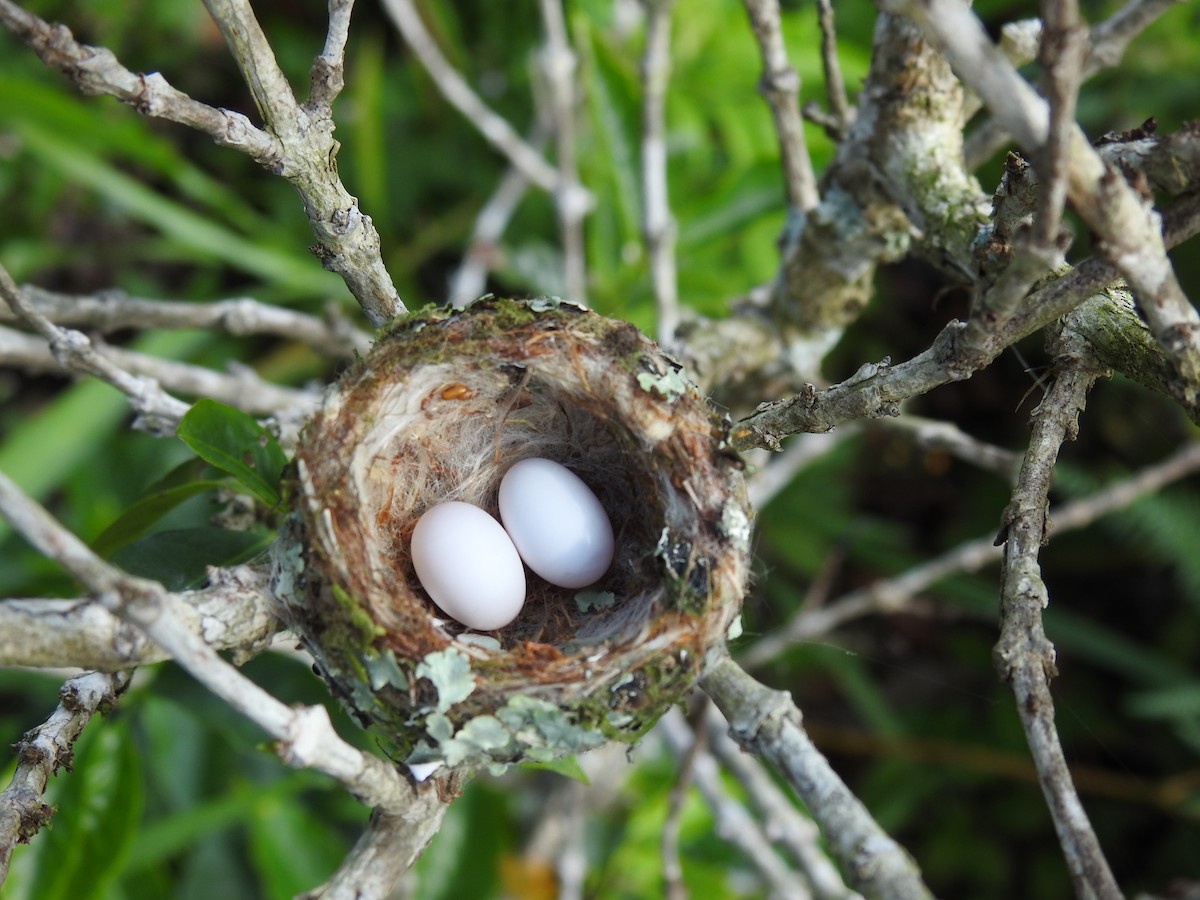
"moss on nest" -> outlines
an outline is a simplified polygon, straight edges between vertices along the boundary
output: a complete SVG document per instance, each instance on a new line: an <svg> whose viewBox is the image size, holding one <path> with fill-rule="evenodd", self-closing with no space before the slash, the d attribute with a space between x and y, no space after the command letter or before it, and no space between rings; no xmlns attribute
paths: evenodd
<svg viewBox="0 0 1200 900"><path fill-rule="evenodd" d="M749 516L738 459L723 449L724 424L671 361L631 326L558 301L485 299L462 311L432 310L410 316L383 334L369 355L339 380L305 431L293 469L294 510L277 553L277 583L299 631L335 692L407 762L469 767L554 758L612 739L634 740L689 688L739 612L747 575ZM425 510L446 500L464 500L496 514L498 482L511 464L531 455L554 459L577 473L598 496L613 523L617 546L615 562L600 583L581 593L530 578L525 608L511 625L485 635L470 632L440 613L420 587L408 555L412 528Z"/></svg>

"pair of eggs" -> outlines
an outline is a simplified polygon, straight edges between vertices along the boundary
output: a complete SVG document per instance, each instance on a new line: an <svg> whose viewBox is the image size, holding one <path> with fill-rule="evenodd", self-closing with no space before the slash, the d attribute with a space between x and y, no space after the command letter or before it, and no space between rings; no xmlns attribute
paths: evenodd
<svg viewBox="0 0 1200 900"><path fill-rule="evenodd" d="M467 627L483 631L505 627L519 614L527 595L524 565L546 581L564 588L583 588L596 582L608 568L615 552L611 522L597 498L579 477L559 463L543 458L528 458L513 464L500 483L498 500L502 524L481 508L461 501L444 502L428 510L418 521L411 539L411 559L421 584L442 611Z"/></svg>

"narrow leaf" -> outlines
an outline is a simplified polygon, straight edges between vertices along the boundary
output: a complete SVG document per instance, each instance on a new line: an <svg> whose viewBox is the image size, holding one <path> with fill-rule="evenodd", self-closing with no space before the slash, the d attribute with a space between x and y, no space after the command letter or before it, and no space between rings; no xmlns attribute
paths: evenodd
<svg viewBox="0 0 1200 900"><path fill-rule="evenodd" d="M237 479L244 487L270 507L279 501L279 484L286 457L274 438L249 415L233 408L209 399L201 399L183 417L177 428L177 434L198 456Z"/></svg>

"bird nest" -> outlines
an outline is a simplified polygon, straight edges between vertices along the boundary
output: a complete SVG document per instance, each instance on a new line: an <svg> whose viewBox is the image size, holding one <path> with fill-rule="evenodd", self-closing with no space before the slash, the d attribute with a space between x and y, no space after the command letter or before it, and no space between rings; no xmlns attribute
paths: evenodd
<svg viewBox="0 0 1200 900"><path fill-rule="evenodd" d="M738 617L748 569L750 520L739 460L723 448L724 423L673 362L631 326L555 300L514 301L488 298L464 310L412 314L380 337L370 354L339 380L302 436L293 471L293 509L274 561L276 585L321 674L356 715L419 773L440 765L469 768L557 758L612 739L635 740L690 687ZM612 522L616 546L614 562L600 582L584 591L560 588L530 575L525 605L514 622L486 635L469 630L443 615L420 586L408 548L415 523L426 510L449 499L476 504L496 516L499 480L513 463L528 457L549 457L575 472L596 494Z"/></svg>

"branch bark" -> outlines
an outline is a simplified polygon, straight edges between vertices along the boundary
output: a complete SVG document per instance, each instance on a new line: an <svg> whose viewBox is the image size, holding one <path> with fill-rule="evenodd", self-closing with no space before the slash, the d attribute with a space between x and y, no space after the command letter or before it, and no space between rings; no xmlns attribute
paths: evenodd
<svg viewBox="0 0 1200 900"><path fill-rule="evenodd" d="M1054 343L1058 357L1055 380L1033 416L1033 432L1016 487L1003 517L998 543L1005 542L1001 597L1001 634L993 655L1000 676L1012 686L1018 711L1077 896L1102 900L1120 900L1121 894L1074 787L1055 725L1049 682L1057 673L1054 648L1043 631L1042 611L1050 601L1037 556L1049 533L1048 498L1054 465L1062 442L1074 439L1088 391L1102 373L1083 338L1064 330Z"/></svg>
<svg viewBox="0 0 1200 900"><path fill-rule="evenodd" d="M867 898L895 900L933 897L922 881L915 861L878 825L860 801L850 791L811 742L801 725L801 714L786 692L771 690L755 680L728 657L716 661L699 683L730 722L730 734L742 747L769 762L790 785L810 811L829 844L831 854L840 863L850 884Z"/></svg>

